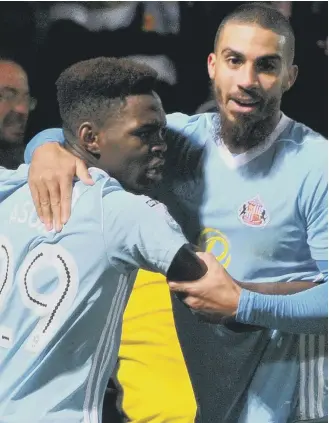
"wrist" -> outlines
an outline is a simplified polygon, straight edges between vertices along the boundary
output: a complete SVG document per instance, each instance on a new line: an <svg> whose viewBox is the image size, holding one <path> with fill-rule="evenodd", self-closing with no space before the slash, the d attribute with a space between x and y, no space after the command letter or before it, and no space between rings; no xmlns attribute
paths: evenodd
<svg viewBox="0 0 329 423"><path fill-rule="evenodd" d="M32 157L39 153L40 152L48 149L50 145L55 145L56 148L60 148L61 145L60 144L58 141L51 140L47 140L46 142L36 147L32 154ZM43 152L42 154L44 154Z"/></svg>
<svg viewBox="0 0 329 423"><path fill-rule="evenodd" d="M238 310L240 300L242 289L238 282L237 281L234 285L234 292L232 306L232 316L235 316Z"/></svg>

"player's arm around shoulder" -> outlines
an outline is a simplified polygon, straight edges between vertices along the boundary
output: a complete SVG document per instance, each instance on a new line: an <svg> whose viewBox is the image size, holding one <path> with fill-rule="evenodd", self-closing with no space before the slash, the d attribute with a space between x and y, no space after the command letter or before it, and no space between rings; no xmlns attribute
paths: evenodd
<svg viewBox="0 0 329 423"><path fill-rule="evenodd" d="M52 230L54 221L56 230L60 231L69 218L71 212L72 186L74 176L76 176L87 185L93 185L93 181L88 172L86 164L79 158L64 148L63 145L65 141L63 130L59 128L51 128L43 131L37 134L28 144L25 151L24 157L25 163L31 163L28 180L34 204L36 208L40 220L44 222L48 230Z"/></svg>
<svg viewBox="0 0 329 423"><path fill-rule="evenodd" d="M203 150L209 129L212 125L210 116L206 114L194 115L191 116L180 113L174 113L167 116L166 134L165 134L167 145L167 167L170 167L169 174L178 169L188 169L191 164L191 159L193 162L192 168L193 167L198 151L200 154Z"/></svg>

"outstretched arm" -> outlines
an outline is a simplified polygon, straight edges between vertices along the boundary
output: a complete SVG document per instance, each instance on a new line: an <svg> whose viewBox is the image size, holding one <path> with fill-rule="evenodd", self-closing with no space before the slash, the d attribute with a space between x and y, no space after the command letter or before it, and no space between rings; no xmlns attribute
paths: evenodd
<svg viewBox="0 0 329 423"><path fill-rule="evenodd" d="M324 283L307 290L290 295L265 295L245 290L241 293L239 305L236 316L236 320L242 323L255 324L260 324L266 327L274 329L279 329L286 332L299 333L326 333L328 326L328 284Z"/></svg>
<svg viewBox="0 0 329 423"><path fill-rule="evenodd" d="M327 282L317 285L311 282L291 282L275 284L267 283L262 284L252 283L245 284L249 289L243 288L243 283L236 283L222 267L217 269L217 277L209 280L203 279L196 282L176 283L170 282L169 285L172 291L184 293L185 297L184 302L194 310L207 314L212 321L226 324L231 328L238 322L248 325L260 326L264 328L275 329L293 333L325 333L327 329L327 313L328 305ZM202 252L197 254L206 262L208 269L211 264L206 261ZM237 292L229 288L236 285L240 286Z"/></svg>

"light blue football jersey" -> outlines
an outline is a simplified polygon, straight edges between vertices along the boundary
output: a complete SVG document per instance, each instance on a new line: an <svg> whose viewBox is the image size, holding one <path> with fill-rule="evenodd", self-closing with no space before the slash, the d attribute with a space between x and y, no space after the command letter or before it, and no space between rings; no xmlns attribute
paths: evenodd
<svg viewBox="0 0 329 423"><path fill-rule="evenodd" d="M204 114L190 117L180 114L168 116L168 126L173 133L169 144L173 153L169 165L175 172L168 173L159 199L167 204L172 214L182 226L190 241L215 254L217 258L236 280L256 282L277 282L326 280L327 276L320 273L317 262L327 261L327 141L309 129L283 115L277 127L264 144L236 156L232 155L216 134L218 115ZM281 327L282 330L267 330L251 333L234 333L225 328L199 322L173 297L176 324L199 405L199 420L203 422L256 423L285 423L289 421L319 418L327 414L327 360L326 319L305 319L302 307L280 307L288 297L258 296L243 290L236 319L244 323L263 324L270 328ZM327 286L324 284L301 295L318 309L321 316L327 312ZM275 299L275 307L266 312L265 298Z"/></svg>
<svg viewBox="0 0 329 423"><path fill-rule="evenodd" d="M263 144L239 155L232 155L218 137L218 114L205 114L192 116L177 113L167 116L168 136L168 157L165 178L157 194L159 200L165 203L189 240L215 255L236 280L253 282L327 281L327 141L317 133L283 115L276 129ZM316 419L327 415L327 341L326 336L327 284L324 283L303 293L289 296L264 296L243 290L236 318L241 322L279 329L254 332L235 333L224 327L200 322L173 296L173 304L176 326L199 406L198 422L207 423L284 423ZM46 141L62 141L63 137L61 130L48 130L31 140L24 158L29 161L34 148ZM319 263L325 264L319 271Z"/></svg>
<svg viewBox="0 0 329 423"><path fill-rule="evenodd" d="M180 229L161 204L144 196L136 196L124 191L118 182L98 169L90 169L95 185L89 188L78 181L74 186L71 218L60 233L47 232L36 215L27 183L28 165L23 165L16 171L0 169L0 417L1 423L36 423L43 422L88 423L101 422L101 413L104 394L109 379L116 364L121 334L122 315L134 282L137 268L142 267L165 274L178 250L187 242Z"/></svg>

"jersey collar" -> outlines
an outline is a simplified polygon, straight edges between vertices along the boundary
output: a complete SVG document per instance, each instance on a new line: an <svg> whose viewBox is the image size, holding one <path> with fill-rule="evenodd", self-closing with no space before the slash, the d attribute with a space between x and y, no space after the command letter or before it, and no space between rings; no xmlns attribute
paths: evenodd
<svg viewBox="0 0 329 423"><path fill-rule="evenodd" d="M236 155L232 154L229 150L221 140L219 140L218 147L219 154L222 159L229 168L234 169L241 167L262 154L270 148L286 128L289 123L292 120L282 113L280 120L275 128L271 134L267 138L264 142L258 145L243 153Z"/></svg>

